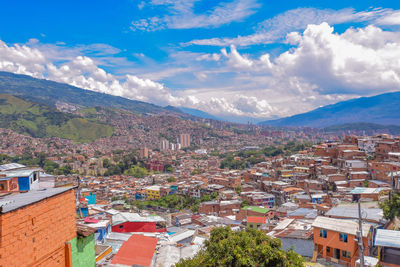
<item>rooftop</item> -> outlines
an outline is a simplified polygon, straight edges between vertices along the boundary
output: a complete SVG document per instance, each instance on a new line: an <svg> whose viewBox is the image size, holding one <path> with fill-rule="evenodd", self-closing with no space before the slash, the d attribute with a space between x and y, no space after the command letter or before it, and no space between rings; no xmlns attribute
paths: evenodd
<svg viewBox="0 0 400 267"><path fill-rule="evenodd" d="M339 206L331 208L327 213L324 214L327 216L339 217L344 218L358 218L358 207ZM362 213L362 218L367 220L372 221L378 222L383 219L383 213L382 209L368 208L367 209L363 208L362 207L361 215Z"/></svg>
<svg viewBox="0 0 400 267"><path fill-rule="evenodd" d="M312 225L314 227L330 230L337 232L347 233L348 234L355 235L359 228L358 224L356 221L340 219L328 218L329 217L318 216ZM371 227L371 225L369 224L364 223L362 226L363 237L367 237Z"/></svg>
<svg viewBox="0 0 400 267"><path fill-rule="evenodd" d="M255 212L264 213L270 212L269 211L269 210L270 209L261 207L253 206L246 206L242 208L242 209L246 210L250 210Z"/></svg>
<svg viewBox="0 0 400 267"><path fill-rule="evenodd" d="M153 258L154 253L158 240L157 238L150 237L139 235L133 234L127 241L123 243L123 244L117 253L112 260L112 264L118 264L132 266L150 266Z"/></svg>
<svg viewBox="0 0 400 267"><path fill-rule="evenodd" d="M376 235L375 238L375 246L391 247L396 248L400 248L400 231L389 230L381 229L377 229Z"/></svg>
<svg viewBox="0 0 400 267"><path fill-rule="evenodd" d="M353 194L376 194L380 193L381 190L382 192L382 188L370 188L360 187L356 187L348 193Z"/></svg>
<svg viewBox="0 0 400 267"><path fill-rule="evenodd" d="M32 204L40 201L54 196L73 189L75 187L62 187L58 188L53 188L38 190L32 190L25 193L21 193L8 195L4 197L0 198L0 214L9 212Z"/></svg>
<svg viewBox="0 0 400 267"><path fill-rule="evenodd" d="M267 220L267 218L265 217L252 216L248 216L247 219L248 222L251 223L256 223L265 224Z"/></svg>

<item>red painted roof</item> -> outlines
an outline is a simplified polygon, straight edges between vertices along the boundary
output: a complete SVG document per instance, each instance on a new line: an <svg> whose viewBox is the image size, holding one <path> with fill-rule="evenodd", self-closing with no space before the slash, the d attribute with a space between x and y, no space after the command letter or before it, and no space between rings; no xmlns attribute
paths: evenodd
<svg viewBox="0 0 400 267"><path fill-rule="evenodd" d="M263 217L253 216L248 216L247 219L248 222L251 223L256 223L265 224L267 219L268 218Z"/></svg>
<svg viewBox="0 0 400 267"><path fill-rule="evenodd" d="M85 223L97 223L100 221L94 218L86 217L84 220Z"/></svg>
<svg viewBox="0 0 400 267"><path fill-rule="evenodd" d="M157 238L149 237L133 234L127 241L123 243L121 247L117 253L114 257L111 263L114 264L121 264L130 266L135 265L146 266L150 266L152 261L153 256L158 240Z"/></svg>

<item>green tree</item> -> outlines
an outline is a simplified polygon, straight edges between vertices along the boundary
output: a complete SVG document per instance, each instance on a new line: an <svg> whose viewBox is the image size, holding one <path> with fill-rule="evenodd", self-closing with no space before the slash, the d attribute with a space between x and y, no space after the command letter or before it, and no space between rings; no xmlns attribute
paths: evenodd
<svg viewBox="0 0 400 267"><path fill-rule="evenodd" d="M395 218L396 217L400 217L400 193L395 193L389 201L389 199L384 202L380 205L383 210L384 216L386 219L391 220Z"/></svg>
<svg viewBox="0 0 400 267"><path fill-rule="evenodd" d="M111 163L109 159L107 158L106 157L103 161L103 167L105 168L109 168L111 165Z"/></svg>
<svg viewBox="0 0 400 267"><path fill-rule="evenodd" d="M176 180L176 178L171 176L171 178L170 176L167 180L167 182L172 183L170 182L175 182Z"/></svg>
<svg viewBox="0 0 400 267"><path fill-rule="evenodd" d="M170 164L166 164L164 167L164 172L166 172L170 173L174 172L174 169L172 165Z"/></svg>
<svg viewBox="0 0 400 267"><path fill-rule="evenodd" d="M239 196L241 194L242 188L241 186L237 186L235 189L236 192Z"/></svg>
<svg viewBox="0 0 400 267"><path fill-rule="evenodd" d="M149 173L146 169L136 165L133 165L133 166L126 170L124 172L125 175L129 175L138 178L142 178L149 174Z"/></svg>
<svg viewBox="0 0 400 267"><path fill-rule="evenodd" d="M176 265L177 267L196 266L266 266L277 267L290 266L294 267L299 266L303 266L303 258L293 251L286 252L283 248L280 240L268 236L258 230L252 229L248 229L241 231L232 231L230 227L224 228L214 228L211 232L210 240L205 241L205 248L192 258L180 260Z"/></svg>

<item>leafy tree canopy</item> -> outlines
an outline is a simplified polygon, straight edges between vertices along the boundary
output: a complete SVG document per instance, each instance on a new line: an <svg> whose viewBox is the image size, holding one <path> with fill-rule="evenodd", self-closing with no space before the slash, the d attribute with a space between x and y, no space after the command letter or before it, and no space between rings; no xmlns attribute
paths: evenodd
<svg viewBox="0 0 400 267"><path fill-rule="evenodd" d="M384 202L380 205L383 210L384 214L384 217L389 220L390 220L396 217L400 217L400 195L399 193L395 193L389 201L389 199Z"/></svg>
<svg viewBox="0 0 400 267"><path fill-rule="evenodd" d="M268 236L264 233L255 229L249 229L241 231L232 231L230 227L225 228L216 228L212 230L210 240L206 241L204 249L192 258L182 260L177 263L176 267L207 266L268 266L272 267L289 266L293 267L298 266L303 266L303 258L293 251L285 251L282 247L281 241L277 239Z"/></svg>

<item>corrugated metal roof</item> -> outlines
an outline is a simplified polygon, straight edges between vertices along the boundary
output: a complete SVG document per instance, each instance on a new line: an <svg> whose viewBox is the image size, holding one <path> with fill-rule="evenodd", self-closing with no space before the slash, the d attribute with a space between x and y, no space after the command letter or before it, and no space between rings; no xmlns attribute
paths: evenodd
<svg viewBox="0 0 400 267"><path fill-rule="evenodd" d="M331 208L326 214L325 212L325 216L331 216L345 218L350 218L357 219L358 217L358 207L340 206L339 206ZM372 208L362 208L361 212L362 218L368 220L378 222L383 219L383 211L382 209Z"/></svg>
<svg viewBox="0 0 400 267"><path fill-rule="evenodd" d="M337 232L347 233L348 234L355 235L359 228L358 224L356 221L341 219L337 219L320 216L318 216L313 223L312 226L315 227L323 229L331 230ZM363 237L367 237L371 227L371 225L366 223L362 224Z"/></svg>
<svg viewBox="0 0 400 267"><path fill-rule="evenodd" d="M378 193L383 190L385 190L386 189L378 188L370 188L360 187L356 187L348 193L353 194L374 194Z"/></svg>
<svg viewBox="0 0 400 267"><path fill-rule="evenodd" d="M165 222L165 219L159 216L149 216L145 217L141 216L137 213L124 212L120 212L120 213L115 214L112 216L113 226L116 225L126 222Z"/></svg>
<svg viewBox="0 0 400 267"><path fill-rule="evenodd" d="M170 240L174 242L179 242L190 237L194 235L196 231L195 230L191 230L185 229L185 230L175 233L171 235L170 236Z"/></svg>
<svg viewBox="0 0 400 267"><path fill-rule="evenodd" d="M26 167L27 166L17 163L10 163L6 164L0 165L0 171L4 171L14 169Z"/></svg>
<svg viewBox="0 0 400 267"><path fill-rule="evenodd" d="M400 248L400 231L389 230L381 229L377 229L376 235L375 238L375 246L391 247L396 248Z"/></svg>
<svg viewBox="0 0 400 267"><path fill-rule="evenodd" d="M19 177L28 177L34 172L40 170L36 168L28 168L30 169L12 170L6 171L2 171L1 170L0 175L5 175L6 178Z"/></svg>

